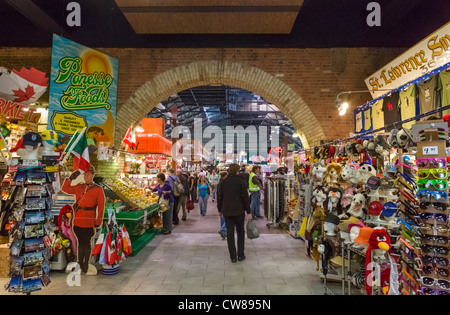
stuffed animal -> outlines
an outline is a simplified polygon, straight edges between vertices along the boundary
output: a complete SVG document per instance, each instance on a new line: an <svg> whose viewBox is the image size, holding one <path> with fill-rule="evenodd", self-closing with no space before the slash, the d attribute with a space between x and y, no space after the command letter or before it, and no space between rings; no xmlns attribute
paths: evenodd
<svg viewBox="0 0 450 315"><path fill-rule="evenodd" d="M376 176L376 169L371 165L367 163L362 163L355 176L356 177L356 181L360 184L365 184L370 177L372 176Z"/></svg>
<svg viewBox="0 0 450 315"><path fill-rule="evenodd" d="M375 145L375 151L377 155L377 156L384 157L389 155L390 147L390 146L386 140L385 139L383 135L378 135L375 139L374 143Z"/></svg>
<svg viewBox="0 0 450 315"><path fill-rule="evenodd" d="M324 187L320 186L316 186L313 191L312 194L312 203L315 207L316 206L326 209L327 194Z"/></svg>
<svg viewBox="0 0 450 315"><path fill-rule="evenodd" d="M347 213L342 214L338 217L343 218L352 216L360 219L363 220L366 213L367 213L366 209L366 205L367 195L362 193L356 193L353 197L352 201L348 210Z"/></svg>
<svg viewBox="0 0 450 315"><path fill-rule="evenodd" d="M347 164L342 168L341 177L342 179L348 183L357 184L358 182L357 178L356 177L357 171L358 169L356 165L352 164Z"/></svg>
<svg viewBox="0 0 450 315"><path fill-rule="evenodd" d="M340 204L342 209L348 210L352 201L353 197L356 192L356 188L354 187L350 187L344 191L342 195Z"/></svg>
<svg viewBox="0 0 450 315"><path fill-rule="evenodd" d="M397 135L399 131L399 130L395 128L390 131L388 139L388 142L391 147L398 148L398 144Z"/></svg>
<svg viewBox="0 0 450 315"><path fill-rule="evenodd" d="M369 139L371 140L364 140L364 146L366 150L370 157L375 158L377 157L376 148L375 140L373 139Z"/></svg>
<svg viewBox="0 0 450 315"><path fill-rule="evenodd" d="M397 140L398 148L407 149L410 147L415 146L416 143L415 143L409 130L404 128L403 128L396 134Z"/></svg>
<svg viewBox="0 0 450 315"><path fill-rule="evenodd" d="M393 254L390 237L386 231L386 229L382 227L376 227L370 236L369 241L369 246L367 249L365 259L366 279L365 284L367 295L372 295L373 287L372 288L373 278L377 274L379 275L378 284L381 293L387 295L399 295L399 281L398 283L399 274L397 266L398 262L396 258ZM373 265L375 262L379 272L375 273L373 270Z"/></svg>
<svg viewBox="0 0 450 315"><path fill-rule="evenodd" d="M328 201L327 210L331 213L335 215L340 215L342 211L341 204L342 190L339 188L330 188L328 191Z"/></svg>
<svg viewBox="0 0 450 315"><path fill-rule="evenodd" d="M72 228L72 224L74 212L72 206L68 205L64 205L60 210L60 212L58 218L58 225L63 235L70 240L71 244L70 248L75 256L77 255L77 238L76 238Z"/></svg>
<svg viewBox="0 0 450 315"><path fill-rule="evenodd" d="M317 181L322 182L324 179L326 172L326 167L324 166L322 161L317 163L316 163L313 165L311 173L314 180Z"/></svg>
<svg viewBox="0 0 450 315"><path fill-rule="evenodd" d="M331 163L327 166L326 170L326 174L325 178L326 182L331 183L338 183L338 182L340 179L340 175L342 171L342 168L340 164L336 163Z"/></svg>

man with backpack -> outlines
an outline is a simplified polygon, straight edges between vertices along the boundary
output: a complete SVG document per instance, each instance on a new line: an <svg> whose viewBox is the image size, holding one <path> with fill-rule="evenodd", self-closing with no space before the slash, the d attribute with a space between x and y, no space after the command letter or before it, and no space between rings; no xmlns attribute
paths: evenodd
<svg viewBox="0 0 450 315"><path fill-rule="evenodd" d="M173 213L172 220L174 225L178 225L179 223L179 218L177 214L177 210L180 196L185 193L184 192L184 188L179 178L174 174L174 170L172 168L168 168L168 175L167 179L169 182L173 190L174 196L174 200Z"/></svg>

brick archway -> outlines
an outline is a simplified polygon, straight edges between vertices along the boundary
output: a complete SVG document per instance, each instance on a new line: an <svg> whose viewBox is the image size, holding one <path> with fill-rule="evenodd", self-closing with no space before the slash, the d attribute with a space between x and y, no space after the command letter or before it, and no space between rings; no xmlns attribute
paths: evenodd
<svg viewBox="0 0 450 315"><path fill-rule="evenodd" d="M115 147L119 148L124 136L130 125L144 118L158 103L183 90L201 85L216 84L230 85L251 91L261 96L269 102L278 107L281 112L292 121L293 126L301 134L304 147L308 148L310 144L314 144L325 138L325 134L320 124L308 106L298 94L285 83L276 77L260 69L245 64L226 61L211 60L190 63L166 71L155 76L140 87L121 107L117 114L116 123Z"/></svg>

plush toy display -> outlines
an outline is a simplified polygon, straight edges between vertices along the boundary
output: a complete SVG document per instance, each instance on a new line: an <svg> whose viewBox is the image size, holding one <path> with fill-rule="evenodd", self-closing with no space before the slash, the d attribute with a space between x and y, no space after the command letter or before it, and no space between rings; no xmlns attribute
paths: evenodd
<svg viewBox="0 0 450 315"><path fill-rule="evenodd" d="M324 209L326 209L326 205L327 195L325 188L321 186L316 186L318 187L315 187L312 193L312 203L314 206L318 206Z"/></svg>
<svg viewBox="0 0 450 315"><path fill-rule="evenodd" d="M355 187L351 187L351 188L346 189L342 195L340 204L341 204L342 209L346 211L349 208L353 198L356 192L356 188Z"/></svg>
<svg viewBox="0 0 450 315"><path fill-rule="evenodd" d="M336 163L331 163L327 166L326 170L326 174L325 178L326 182L330 183L334 183L336 184L340 180L340 176L342 171L342 168L340 164Z"/></svg>
<svg viewBox="0 0 450 315"><path fill-rule="evenodd" d="M348 210L346 214L342 214L339 218L348 218L349 216L353 216L363 220L367 211L366 210L366 205L367 195L362 193L356 193L353 197L352 201Z"/></svg>
<svg viewBox="0 0 450 315"><path fill-rule="evenodd" d="M409 130L405 128L402 128L401 130L397 132L396 136L397 140L397 148L408 149L408 148L416 145Z"/></svg>
<svg viewBox="0 0 450 315"><path fill-rule="evenodd" d="M316 181L322 182L323 181L327 170L322 161L317 163L316 163L313 165L311 173L313 177L315 180Z"/></svg>
<svg viewBox="0 0 450 315"><path fill-rule="evenodd" d="M341 174L341 178L345 181L353 184L357 184L359 182L358 181L356 177L357 171L358 169L356 165L352 164L346 164L343 168Z"/></svg>
<svg viewBox="0 0 450 315"><path fill-rule="evenodd" d="M333 187L328 190L328 201L327 210L331 213L336 215L340 215L342 211L341 205L342 189Z"/></svg>
<svg viewBox="0 0 450 315"><path fill-rule="evenodd" d="M375 140L374 142L375 146L375 151L377 155L377 156L384 157L389 156L390 146L388 143L385 139L383 135L378 135Z"/></svg>
<svg viewBox="0 0 450 315"><path fill-rule="evenodd" d="M372 165L365 163L364 163L360 165L360 167L357 172L355 177L358 184L365 184L370 177L372 176L376 176L376 170Z"/></svg>
<svg viewBox="0 0 450 315"><path fill-rule="evenodd" d="M399 295L399 284L398 279L399 277L397 265L398 265L396 257L393 254L390 237L385 228L377 227L373 231L369 239L369 246L366 252L365 265L366 263L366 289L367 295L372 295L372 287L373 277L378 274L380 277L379 282L380 280L379 287L381 288L382 294L389 295ZM373 270L374 265L381 269L376 274Z"/></svg>

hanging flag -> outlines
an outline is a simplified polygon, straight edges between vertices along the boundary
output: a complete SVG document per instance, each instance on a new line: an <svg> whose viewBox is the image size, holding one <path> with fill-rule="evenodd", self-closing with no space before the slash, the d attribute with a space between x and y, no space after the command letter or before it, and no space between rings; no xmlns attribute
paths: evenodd
<svg viewBox="0 0 450 315"><path fill-rule="evenodd" d="M135 131L134 129L130 127L127 132L123 141L123 143L127 144L130 147L136 147L136 140Z"/></svg>
<svg viewBox="0 0 450 315"><path fill-rule="evenodd" d="M75 142L76 142L79 135L79 133L77 129L67 144L64 148L64 150L61 154L60 158L59 159L63 164L65 160L66 160L70 153L72 149Z"/></svg>
<svg viewBox="0 0 450 315"><path fill-rule="evenodd" d="M0 72L0 96L6 100L28 105L37 101L47 89L49 79L47 78L45 73L33 68L27 69L23 68L19 71L16 70L8 71L6 69L2 68Z"/></svg>
<svg viewBox="0 0 450 315"><path fill-rule="evenodd" d="M85 130L84 128L83 130L78 137L78 138L74 144L72 149L71 152L74 156L74 161L73 170L80 170L85 173L89 171L90 165L89 153L88 148L86 135Z"/></svg>

